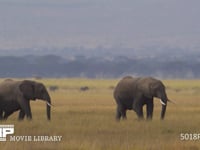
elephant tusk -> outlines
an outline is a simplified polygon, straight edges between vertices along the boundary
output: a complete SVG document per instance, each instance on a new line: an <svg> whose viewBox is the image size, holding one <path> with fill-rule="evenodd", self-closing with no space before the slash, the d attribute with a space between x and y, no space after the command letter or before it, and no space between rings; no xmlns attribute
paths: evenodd
<svg viewBox="0 0 200 150"><path fill-rule="evenodd" d="M48 106L54 106L52 105L48 102L46 102Z"/></svg>
<svg viewBox="0 0 200 150"><path fill-rule="evenodd" d="M161 99L160 100L160 101L162 105L166 105Z"/></svg>

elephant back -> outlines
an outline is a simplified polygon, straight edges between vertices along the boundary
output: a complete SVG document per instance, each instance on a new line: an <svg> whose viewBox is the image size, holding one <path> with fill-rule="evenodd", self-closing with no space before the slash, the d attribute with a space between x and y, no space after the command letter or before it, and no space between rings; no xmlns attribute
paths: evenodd
<svg viewBox="0 0 200 150"><path fill-rule="evenodd" d="M115 99L119 99L123 100L121 99L125 100L127 99L128 100L133 99L135 84L133 83L137 81L136 80L139 78L134 78L130 76L125 76L127 77L122 78L118 83L116 87L115 86L114 94L113 94Z"/></svg>
<svg viewBox="0 0 200 150"><path fill-rule="evenodd" d="M8 90L12 88L11 87L13 86L13 84L12 82L14 81L8 80L4 80L4 81L0 83L0 93Z"/></svg>

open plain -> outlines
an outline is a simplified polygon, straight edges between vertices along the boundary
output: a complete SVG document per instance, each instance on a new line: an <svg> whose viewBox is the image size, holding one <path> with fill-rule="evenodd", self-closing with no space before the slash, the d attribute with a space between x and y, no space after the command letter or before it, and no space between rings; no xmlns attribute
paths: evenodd
<svg viewBox="0 0 200 150"><path fill-rule="evenodd" d="M31 101L31 105L33 118L31 122L25 119L24 121L17 121L18 111L12 115L5 121L1 121L0 124L14 124L15 133L11 136L62 136L62 140L57 142L53 141L22 141L14 142L9 141L9 134L6 142L0 142L0 149L3 150L27 149L32 150L40 149L45 150L49 149L54 150L137 150L166 150L170 149L183 150L196 150L200 149L200 80L164 80L163 83L165 84L168 97L177 104L169 103L168 104L165 121L160 121L160 117L161 105L158 99L154 99L154 115L152 121L138 121L135 112L131 111L127 111L127 120L118 122L115 121L115 117L116 105L112 95L113 90L119 79L81 79L74 78L70 79L41 79L37 81L44 83L48 89L51 87L58 87L53 90L49 90L52 100L52 117L51 121L47 121L46 112L46 104L42 101ZM146 112L145 107L142 109Z"/></svg>

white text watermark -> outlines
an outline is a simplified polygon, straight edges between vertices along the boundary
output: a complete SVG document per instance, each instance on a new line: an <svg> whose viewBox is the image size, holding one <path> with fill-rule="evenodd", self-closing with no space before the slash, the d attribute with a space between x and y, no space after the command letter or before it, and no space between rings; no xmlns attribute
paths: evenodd
<svg viewBox="0 0 200 150"><path fill-rule="evenodd" d="M22 141L29 142L60 142L62 140L62 136L10 136L9 140L13 142L18 142Z"/></svg>
<svg viewBox="0 0 200 150"><path fill-rule="evenodd" d="M18 142L22 141L27 142L60 142L62 140L62 136L56 135L30 135L32 136L28 135L11 135L14 134L14 125L0 125L0 142L3 141L3 142L7 141L14 142Z"/></svg>
<svg viewBox="0 0 200 150"><path fill-rule="evenodd" d="M183 141L196 141L200 140L200 133L180 133L180 140Z"/></svg>

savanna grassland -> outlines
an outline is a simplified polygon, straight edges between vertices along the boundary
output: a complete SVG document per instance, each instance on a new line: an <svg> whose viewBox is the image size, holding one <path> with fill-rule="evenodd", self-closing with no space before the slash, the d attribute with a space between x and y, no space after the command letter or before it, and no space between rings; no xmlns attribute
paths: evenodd
<svg viewBox="0 0 200 150"><path fill-rule="evenodd" d="M46 111L46 104L41 101L31 101L33 120L29 121L25 120L20 122L17 121L18 111L9 117L7 121L2 121L0 124L15 124L15 136L24 135L34 135L38 136L43 135L58 135L62 136L62 142L0 142L0 150L11 150L20 149L33 150L40 149L45 150L50 149L55 150L139 150L166 150L170 149L183 150L198 150L200 147L200 140L190 140L184 141L180 140L180 133L200 133L200 80L165 80L163 81L167 88L168 97L177 104L168 103L167 113L164 121L160 121L160 117L161 105L157 99L154 100L154 116L152 121L137 121L137 115L132 111L128 111L127 114L128 119L126 121L116 122L115 119L115 113L116 105L112 95L114 86L117 84L118 80L92 79L42 79L38 81L44 83L47 87L52 86L57 86L60 88L55 91L50 91L50 93L54 107L52 107L52 120L47 122ZM89 86L89 90L81 91L79 87ZM144 108L144 112L146 112L145 107Z"/></svg>

